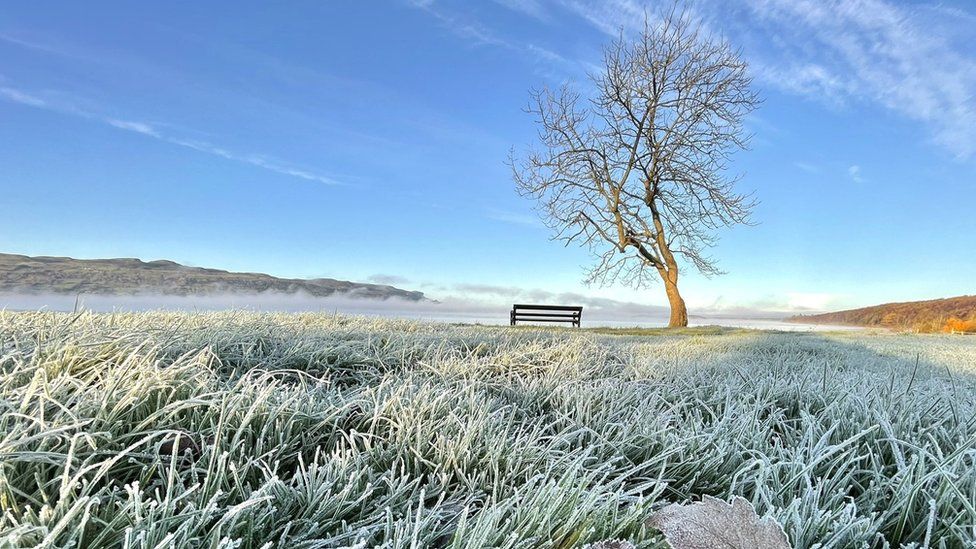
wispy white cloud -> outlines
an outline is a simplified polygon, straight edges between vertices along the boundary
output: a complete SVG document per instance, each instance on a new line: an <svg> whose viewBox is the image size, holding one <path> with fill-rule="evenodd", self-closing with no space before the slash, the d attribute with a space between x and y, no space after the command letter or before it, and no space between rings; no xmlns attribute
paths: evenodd
<svg viewBox="0 0 976 549"><path fill-rule="evenodd" d="M864 179L862 175L861 167L858 165L851 165L848 169L848 173L852 180L857 183L863 183Z"/></svg>
<svg viewBox="0 0 976 549"><path fill-rule="evenodd" d="M117 128L154 137L161 137L159 133L150 125L145 123L108 118L105 120L108 124Z"/></svg>
<svg viewBox="0 0 976 549"><path fill-rule="evenodd" d="M787 307L793 311L822 311L826 310L837 301L839 296L829 293L792 292L787 294Z"/></svg>
<svg viewBox="0 0 976 549"><path fill-rule="evenodd" d="M541 221L534 215L518 213L492 209L487 212L486 218L501 222L535 228L540 228L544 227Z"/></svg>
<svg viewBox="0 0 976 549"><path fill-rule="evenodd" d="M165 134L155 125L146 122L116 118L95 113L81 109L61 99L57 103L34 94L10 87L0 87L0 99L31 107L84 118L102 123L124 131L130 132L233 161L251 165L280 174L330 185L342 184L335 179L309 170L293 166L286 162L261 154L240 154L203 141L193 140Z"/></svg>
<svg viewBox="0 0 976 549"><path fill-rule="evenodd" d="M794 165L798 168L806 172L811 173L819 173L821 169L817 166L809 163L803 162L794 162Z"/></svg>
<svg viewBox="0 0 976 549"><path fill-rule="evenodd" d="M543 1L539 0L495 0L495 2L511 10L522 13L543 21L549 21L549 14L548 10L545 6Z"/></svg>
<svg viewBox="0 0 976 549"><path fill-rule="evenodd" d="M724 296L718 296L712 303L692 308L697 312L714 315L751 317L758 316L766 317L779 315L784 316L801 313L822 312L836 308L843 302L843 296L837 294L820 292L801 292L795 291L782 294L768 295L755 300L728 299Z"/></svg>
<svg viewBox="0 0 976 549"><path fill-rule="evenodd" d="M340 185L341 182L333 178L315 173L310 171L281 164L280 161L274 160L268 157L259 155L251 155L240 157L234 155L233 159L243 162L285 175L287 175L310 181L314 181L329 185Z"/></svg>
<svg viewBox="0 0 976 549"><path fill-rule="evenodd" d="M367 277L367 281L372 283L386 285L404 285L412 283L410 279L402 276L378 273Z"/></svg>
<svg viewBox="0 0 976 549"><path fill-rule="evenodd" d="M740 2L712 2L708 0L691 0L686 5L690 17L703 21L706 30L750 46L745 51L759 83L813 99L833 108L851 108L857 104L874 104L925 126L932 141L962 159L976 156L976 58L971 47L976 40L976 13L936 3L905 5L886 0L744 0ZM543 8L558 8L574 14L610 37L641 29L646 16L653 17L662 4L645 0L550 0Z"/></svg>
<svg viewBox="0 0 976 549"><path fill-rule="evenodd" d="M844 80L841 76L821 65L813 62L790 62L783 64L776 62L769 63L765 61L754 60L751 65L751 72L762 82L795 94L814 97L823 102L836 107L842 106L854 91L850 82Z"/></svg>
<svg viewBox="0 0 976 549"><path fill-rule="evenodd" d="M764 83L821 101L836 104L872 102L926 126L933 140L958 157L967 158L976 154L976 58L969 46L976 37L976 27L969 25L958 29L954 36L939 31L951 27L962 14L897 5L885 0L746 0L755 23L777 45L756 59L757 75Z"/></svg>
<svg viewBox="0 0 976 549"><path fill-rule="evenodd" d="M545 66L549 67L556 72L551 76L560 75L571 75L580 74L587 70L587 64L579 61L568 58L550 49L531 43L524 45L524 50L532 56L538 62Z"/></svg>
<svg viewBox="0 0 976 549"><path fill-rule="evenodd" d="M337 185L341 183L332 178L309 171L284 164L279 161L263 155L251 154L247 155L234 153L224 148L202 141L178 138L160 137L166 141L184 147L237 162L248 164L281 174L291 176L310 181L314 181L330 185Z"/></svg>
<svg viewBox="0 0 976 549"><path fill-rule="evenodd" d="M479 45L483 44L512 49L518 49L515 45L504 39L499 37L491 30L469 16L449 13L437 7L432 0L412 0L408 3L413 7L424 11L436 19L440 25L452 33L460 37Z"/></svg>
<svg viewBox="0 0 976 549"><path fill-rule="evenodd" d="M9 101L37 108L44 108L47 106L47 102L40 98L9 87L0 87L0 96Z"/></svg>
<svg viewBox="0 0 976 549"><path fill-rule="evenodd" d="M67 55L64 49L53 46L50 44L6 33L0 32L0 42L5 42L9 44L36 51L61 55Z"/></svg>
<svg viewBox="0 0 976 549"><path fill-rule="evenodd" d="M589 62L571 59L551 49L532 42L525 42L504 37L494 30L480 22L471 13L450 13L440 8L432 0L412 0L408 4L427 13L436 19L440 25L455 35L476 45L487 45L507 50L530 59L540 67L540 74L554 80L564 80L568 77L582 76L588 68ZM537 1L513 0L496 0L512 9L528 13L534 5L541 9L542 3Z"/></svg>
<svg viewBox="0 0 976 549"><path fill-rule="evenodd" d="M558 0L559 5L582 18L599 30L610 36L617 37L621 31L631 31L642 27L645 20L645 13L649 15L655 12L650 7L636 0Z"/></svg>

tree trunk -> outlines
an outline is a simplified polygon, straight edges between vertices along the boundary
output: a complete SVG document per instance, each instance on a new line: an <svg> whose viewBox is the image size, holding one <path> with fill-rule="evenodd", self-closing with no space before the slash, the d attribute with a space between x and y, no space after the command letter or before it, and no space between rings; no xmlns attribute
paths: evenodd
<svg viewBox="0 0 976 549"><path fill-rule="evenodd" d="M669 280L667 277L664 282L667 295L670 305L670 313L669 328L682 327L687 327L688 323L688 317L685 303L679 292L676 280Z"/></svg>

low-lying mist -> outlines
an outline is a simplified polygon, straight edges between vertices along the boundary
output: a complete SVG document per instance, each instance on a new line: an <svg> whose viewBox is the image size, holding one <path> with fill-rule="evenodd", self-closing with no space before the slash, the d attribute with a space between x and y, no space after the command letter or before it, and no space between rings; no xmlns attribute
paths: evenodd
<svg viewBox="0 0 976 549"><path fill-rule="evenodd" d="M31 311L42 310L68 312L78 310L101 312L133 312L157 310L199 312L230 310L242 310L258 312L311 312L388 317L454 323L506 325L508 321L512 302L534 302L583 306L583 327L658 327L667 325L668 313L665 307L568 294L530 297L549 298L533 301L525 298L530 296L509 296L509 301L495 295L493 299L485 299L483 293L474 292L470 295L483 297L450 296L437 300L412 301L398 298L372 299L340 294L320 298L306 293L286 293L264 292L254 294L228 293L199 296L182 296L159 294L111 295L86 295L7 293L0 294L0 310L17 311ZM803 325L783 322L777 315L758 311L708 311L690 315L690 326L712 325L789 330L847 329L843 327Z"/></svg>
<svg viewBox="0 0 976 549"><path fill-rule="evenodd" d="M158 294L113 295L17 294L0 294L0 308L8 310L34 310L71 311L81 309L98 312L167 310L182 311L214 311L236 309L264 312L324 312L357 315L387 316L442 321L508 324L510 304L451 296L437 301L430 300L412 301L398 298L370 299L345 295L318 297L303 293L282 293L264 292L253 294L230 293L199 296L181 296ZM603 300L595 303L560 303L584 306L584 318L587 323L659 324L667 321L667 311L661 307Z"/></svg>

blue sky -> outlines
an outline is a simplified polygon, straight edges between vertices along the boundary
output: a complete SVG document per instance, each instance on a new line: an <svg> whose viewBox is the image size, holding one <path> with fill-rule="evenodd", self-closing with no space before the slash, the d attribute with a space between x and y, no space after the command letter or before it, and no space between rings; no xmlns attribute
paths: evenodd
<svg viewBox="0 0 976 549"><path fill-rule="evenodd" d="M516 195L505 163L509 150L532 143L532 118L522 112L529 88L572 82L586 91L586 73L600 64L602 46L621 29L628 34L642 21L644 5L635 1L536 0L434 1L421 2L147 3L111 2L13 3L0 12L0 201L4 217L0 251L37 255L166 258L194 265L295 276L384 281L439 297L462 296L503 302L532 291L567 292L644 304L665 304L662 288L586 288L581 283L588 253L550 241L527 202ZM684 292L692 311L824 309L975 293L976 248L976 9L968 2L896 2L888 0L700 0L689 5L710 30L741 46L765 102L749 122L754 146L736 158L742 189L757 193L756 227L727 230L714 253L728 274L708 280L685 271Z"/></svg>

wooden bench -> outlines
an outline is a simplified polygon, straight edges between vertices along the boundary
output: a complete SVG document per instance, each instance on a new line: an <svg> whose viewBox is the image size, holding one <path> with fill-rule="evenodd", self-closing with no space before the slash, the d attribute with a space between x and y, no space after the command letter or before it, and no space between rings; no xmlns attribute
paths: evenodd
<svg viewBox="0 0 976 549"><path fill-rule="evenodd" d="M575 327L580 327L582 306L535 305L519 304L515 304L510 314L510 322L513 327L518 321L529 322L544 322L571 323Z"/></svg>

